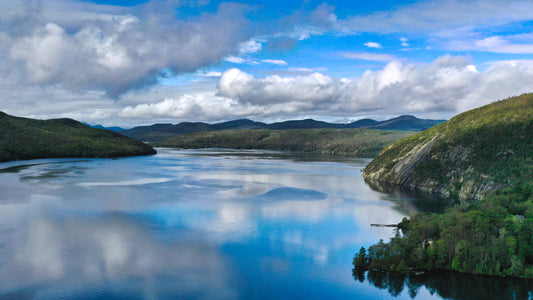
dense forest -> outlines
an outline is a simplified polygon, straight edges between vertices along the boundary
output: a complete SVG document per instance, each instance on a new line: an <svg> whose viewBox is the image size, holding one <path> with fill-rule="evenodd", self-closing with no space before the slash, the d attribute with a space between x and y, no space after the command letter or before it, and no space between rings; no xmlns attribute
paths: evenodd
<svg viewBox="0 0 533 300"><path fill-rule="evenodd" d="M417 214L409 219L405 218L398 225L398 233L386 244L382 240L366 249L362 247L353 260L354 267L360 269L374 269L392 271L423 270L449 270L477 274L533 278L533 180L529 183L495 192L483 200L467 206L457 205L442 214L428 213Z"/></svg>
<svg viewBox="0 0 533 300"><path fill-rule="evenodd" d="M140 141L107 130L91 128L81 123L71 119L62 119L40 120L16 117L0 112L0 162L6 161L43 158L82 157L112 157L155 154L155 150L150 146Z"/></svg>
<svg viewBox="0 0 533 300"><path fill-rule="evenodd" d="M348 155L358 157L374 157L386 146L397 140L413 134L413 132L391 131L368 129L302 129L280 130L246 129L240 130L231 130L200 132L182 135L153 144L158 147L168 147L193 149L204 148L260 149L286 151L310 152Z"/></svg>

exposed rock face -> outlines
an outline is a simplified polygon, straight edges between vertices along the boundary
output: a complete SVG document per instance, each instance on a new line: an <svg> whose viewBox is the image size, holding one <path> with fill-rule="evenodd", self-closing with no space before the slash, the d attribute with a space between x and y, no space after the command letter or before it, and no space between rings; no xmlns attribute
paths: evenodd
<svg viewBox="0 0 533 300"><path fill-rule="evenodd" d="M400 185L404 187L466 202L480 200L493 190L516 184L533 177L533 93L504 100L459 115L450 120L411 137L399 141L384 149L364 170L364 178L372 180L376 180Z"/></svg>
<svg viewBox="0 0 533 300"><path fill-rule="evenodd" d="M407 185L409 182L414 169L425 157L437 138L435 135L433 138L416 145L404 155L395 160L395 164L390 170L383 167L369 174L365 173L365 177L376 179L402 185Z"/></svg>

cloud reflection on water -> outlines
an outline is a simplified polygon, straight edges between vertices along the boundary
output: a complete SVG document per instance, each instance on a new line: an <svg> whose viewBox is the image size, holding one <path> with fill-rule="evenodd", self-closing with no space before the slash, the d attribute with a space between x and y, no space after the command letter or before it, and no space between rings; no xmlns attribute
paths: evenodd
<svg viewBox="0 0 533 300"><path fill-rule="evenodd" d="M117 215L109 215L104 217L90 218L78 216L70 216L64 219L50 218L43 216L31 220L26 229L17 236L18 245L4 245L4 253L0 270L0 292L44 283L49 292L59 287L63 289L70 285L80 286L105 285L99 288L113 288L106 285L106 281L99 283L102 279L125 278L135 278L146 281L155 276L165 276L170 280L163 288L172 289L173 285L180 286L179 291L185 295L189 294L205 297L214 290L231 295L236 295L227 281L229 277L226 270L230 267L228 260L215 248L206 243L190 241L184 244L178 240L170 241L159 240L149 229L141 226L130 218ZM177 236L184 233L174 232Z"/></svg>
<svg viewBox="0 0 533 300"><path fill-rule="evenodd" d="M178 286L183 294L204 297L215 291L217 298L236 297L240 284L256 285L260 279L239 273L245 269L258 270L265 276L285 281L309 271L310 279L322 273L346 286L352 284L351 275L347 279L339 275L349 263L354 249L391 236L393 230L370 228L369 223L398 223L404 215L396 209L393 195L389 202L381 201L384 195L368 188L361 178L362 163L302 162L267 158L241 159L237 156L225 157L195 156L177 151L164 152L154 157L62 162L54 164L55 177L38 176L47 170L38 165L21 168L19 172L0 172L0 230L11 230L0 235L0 292L42 285L40 293L50 293L57 287L78 291L84 287L114 291L128 286L146 297L169 291ZM33 180L17 180L27 175ZM85 170L80 173L62 170ZM128 284L116 282L124 279Z"/></svg>

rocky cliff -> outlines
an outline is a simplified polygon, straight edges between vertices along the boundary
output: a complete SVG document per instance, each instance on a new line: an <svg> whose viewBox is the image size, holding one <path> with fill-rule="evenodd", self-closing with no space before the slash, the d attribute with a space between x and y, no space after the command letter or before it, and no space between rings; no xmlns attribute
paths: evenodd
<svg viewBox="0 0 533 300"><path fill-rule="evenodd" d="M526 94L500 101L461 114L446 122L395 143L384 149L364 170L364 179L375 180L397 184L401 186L467 202L484 198L490 191L508 186L519 184L533 178L533 94Z"/></svg>

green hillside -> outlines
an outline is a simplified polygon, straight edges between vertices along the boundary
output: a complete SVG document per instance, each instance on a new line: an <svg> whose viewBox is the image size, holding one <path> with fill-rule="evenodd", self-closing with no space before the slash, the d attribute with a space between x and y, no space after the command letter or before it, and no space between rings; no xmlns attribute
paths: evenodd
<svg viewBox="0 0 533 300"><path fill-rule="evenodd" d="M15 160L46 158L79 157L111 157L141 155L155 154L155 149L141 142L107 130L91 128L81 123L71 119L38 120L26 118L14 117L0 111L0 162Z"/></svg>
<svg viewBox="0 0 533 300"><path fill-rule="evenodd" d="M443 123L405 139L398 141L387 148L365 168L364 175L366 179L383 181L462 200L481 199L493 190L520 184L533 178L533 94L525 94L484 106L461 114Z"/></svg>
<svg viewBox="0 0 533 300"><path fill-rule="evenodd" d="M463 113L440 125L395 143L383 150L378 157L366 167L364 177L369 180L384 181L439 194L462 202L442 214L426 213L416 215L397 224L404 236L398 234L387 243L381 241L367 249L363 248L353 257L354 271L373 269L388 271L431 270L447 270L487 275L533 278L533 94L524 94Z"/></svg>
<svg viewBox="0 0 533 300"><path fill-rule="evenodd" d="M374 157L386 146L395 141L413 134L412 132L391 131L362 129L305 129L277 130L244 129L240 130L230 130L201 132L178 136L164 141L153 144L154 146L192 149L203 148L261 149L285 151L314 152L318 153L341 154L360 157Z"/></svg>

